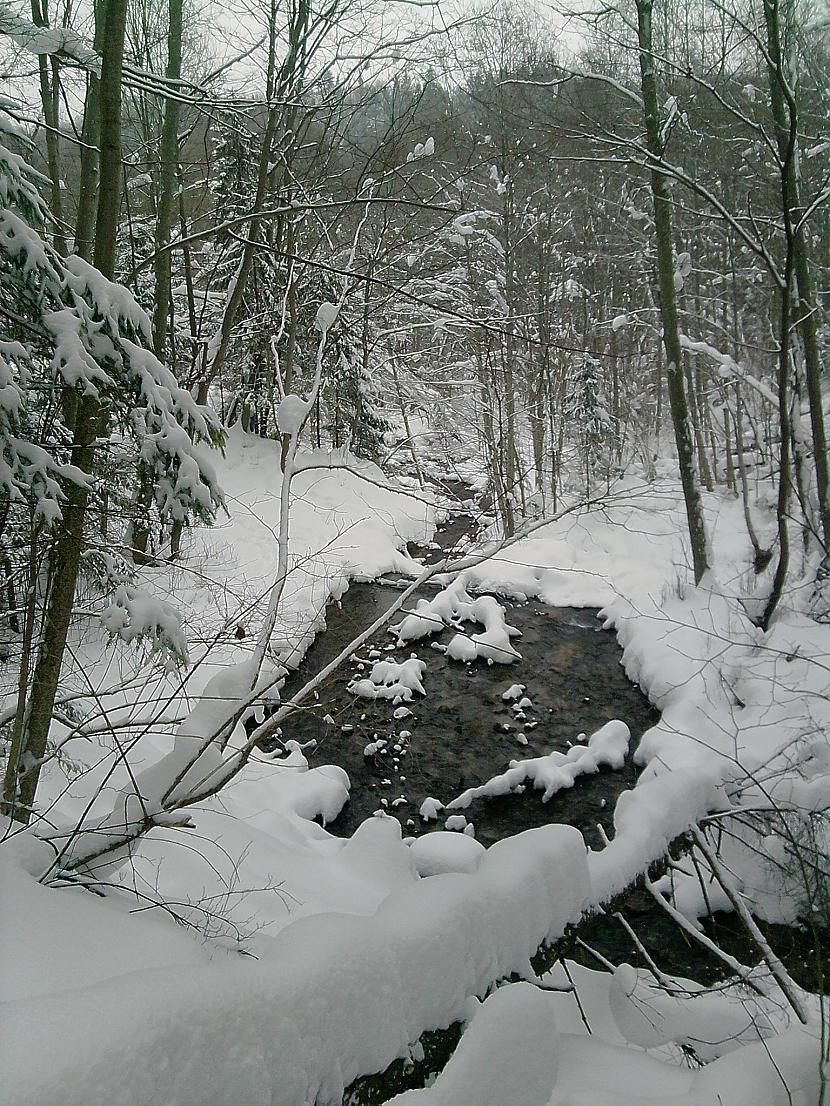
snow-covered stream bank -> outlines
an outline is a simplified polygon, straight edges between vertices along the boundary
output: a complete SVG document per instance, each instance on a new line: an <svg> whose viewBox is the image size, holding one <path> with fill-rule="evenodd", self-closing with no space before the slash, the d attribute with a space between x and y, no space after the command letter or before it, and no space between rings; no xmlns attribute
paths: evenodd
<svg viewBox="0 0 830 1106"><path fill-rule="evenodd" d="M400 642L389 630L382 631L321 686L314 712L293 716L283 727L283 741L317 742L304 750L310 765L336 764L347 772L351 784L348 803L326 829L347 838L370 816L396 818L406 839L439 833L417 851L422 873L463 862L461 846L454 852L443 828L470 835L484 846L530 828L556 823L577 827L590 847L601 850L604 834L613 835L614 804L621 793L635 786L638 772L632 755L643 733L658 723L660 715L624 671L622 649L595 608L562 606L498 596L508 623L522 632L514 641L522 656L512 664L460 663L445 654L454 631L449 627L424 639ZM286 699L396 599L395 586L378 581L354 584L326 613L326 626L282 691ZM678 939L675 925L647 894L635 888L617 906L635 916L638 936L665 969L711 983L724 977L723 965L694 942ZM631 730L624 764L604 765L570 781L556 778L557 766L550 766L556 788L529 780L510 785L510 777L553 756L572 757L591 735L615 718ZM399 663L410 657L422 662L423 695L415 694L406 703L351 694L350 689L379 663ZM615 963L628 959L645 967L642 956L618 918L602 913L584 918L579 931L597 951ZM475 516L464 506L439 527L431 548L421 551L433 560L463 543ZM810 979L809 941L799 929L778 928L777 937L799 979ZM743 936L729 914L719 913L707 924L720 939L739 946ZM574 944L570 953L593 967L597 961ZM433 586L424 590L427 602L437 593Z"/></svg>

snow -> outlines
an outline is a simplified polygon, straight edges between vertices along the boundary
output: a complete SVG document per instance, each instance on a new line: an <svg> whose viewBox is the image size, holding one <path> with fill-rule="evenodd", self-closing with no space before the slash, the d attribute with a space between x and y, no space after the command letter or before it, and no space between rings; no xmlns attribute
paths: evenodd
<svg viewBox="0 0 830 1106"><path fill-rule="evenodd" d="M86 44L83 39L68 27L58 27L39 26L5 9L0 17L0 33L8 36L20 46L32 54L41 55L61 54L74 59L84 67L100 77L101 59L92 47Z"/></svg>
<svg viewBox="0 0 830 1106"><path fill-rule="evenodd" d="M424 158L431 157L434 153L435 148L434 137L429 137L422 143L417 143L412 151L407 154L407 163Z"/></svg>
<svg viewBox="0 0 830 1106"><path fill-rule="evenodd" d="M461 573L442 591L431 600L420 599L412 612L399 623L389 628L397 636L399 645L439 632L447 626L457 626L464 622L481 623L485 628L483 633L468 634L460 631L450 641L446 649L446 656L469 663L479 657L495 663L512 663L522 657L511 645L511 637L520 636L520 631L506 623L504 607L488 594L473 599L466 589L467 574Z"/></svg>
<svg viewBox="0 0 830 1106"><path fill-rule="evenodd" d="M216 1102L337 1102L347 1084L364 1072L382 1070L396 1057L404 1056L423 1028L441 1026L463 1017L470 997L483 992L492 980L528 969L528 959L541 941L558 936L578 915L588 882L581 834L569 827L551 826L529 831L486 849L476 872L435 876L392 891L371 918L322 913L290 924L259 961L246 960L193 968L148 969L63 994L19 1001L3 1035L4 1094L18 1106L56 1106L70 1101L92 1106L133 1106L138 1102L187 1102L189 1106L216 1106ZM50 1040L49 1065L31 1063L31 1042Z"/></svg>
<svg viewBox="0 0 830 1106"><path fill-rule="evenodd" d="M482 848L452 801L447 826L406 844L395 818L368 818L347 841L325 832L348 798L349 780L336 766L310 767L299 745L272 757L258 752L223 792L183 812L189 824L157 826L125 857L108 859L106 897L36 883L55 855L28 833L6 841L0 854L4 892L2 972L9 1009L3 1012L4 1095L17 1106L259 1103L337 1102L350 1080L408 1055L422 1031L467 1022L461 1046L430 1088L397 1097L401 1103L557 1106L781 1106L783 1080L796 1106L813 1106L818 1098L818 1020L814 1000L807 1028L788 1021L763 976L762 997L735 986L709 994L687 981L658 994L651 977L624 965L613 976L568 965L580 997L514 982L479 1000L507 976L533 978L528 960L538 946L618 894L703 815L746 803L821 806L828 797L828 628L810 620L793 594L766 634L756 628L735 596L750 561L737 504L706 497L718 568L699 589L690 588L678 490L667 482L645 489L628 481L602 510L583 511L544 528L420 602L394 629L400 644L473 620L485 634L456 636L463 659L514 649L502 606L478 587L565 605L598 606L623 647L623 665L663 713L635 752L643 776L617 801L610 843L590 852L576 829L552 825ZM103 737L80 750L92 771L71 783L49 765L41 798L55 823L71 825L101 780L107 787L90 813L91 829L108 838L155 803L171 773L220 771L227 752L208 738L222 719L230 725L253 681L248 650L230 636L243 606L255 630L273 577L280 480L279 447L233 432L217 471L230 514L212 530L195 530L181 565L146 571L141 590L163 604L174 594L195 666L183 689L171 672L149 681L133 703L116 680L101 698L109 717L143 735L129 754L130 774ZM291 575L265 677L269 695L323 622L325 601L341 596L351 579L418 571L402 543L430 537L435 512L392 486L375 467L352 461L355 471L314 468L298 475ZM624 722L614 719L569 752L511 761L508 770L476 790L487 796L531 784L548 797L584 772L621 767L631 737ZM765 918L790 918L798 892L773 869L782 839L748 834L724 843L722 854L747 901ZM377 696L410 700L429 683L423 661L377 661L359 682ZM102 687L112 658L95 629L72 643L78 666ZM661 884L689 917L702 913L700 880L692 869ZM522 683L500 694L518 709L531 709ZM152 628L155 604L135 605L136 624ZM423 822L436 820L444 807L432 797L419 808ZM682 1050L691 1047L707 1062L699 1072L685 1064ZM560 964L543 984L568 984ZM229 749L243 739L238 721L228 736Z"/></svg>
<svg viewBox="0 0 830 1106"><path fill-rule="evenodd" d="M492 778L482 785L464 791L445 806L449 810L466 809L476 799L497 797L512 793L521 793L528 783L543 791L542 801L547 802L560 790L572 787L580 775L596 773L602 765L618 770L622 769L630 738L630 730L624 722L612 720L590 737L587 745L574 744L566 755L555 750L542 757L510 761L508 770Z"/></svg>
<svg viewBox="0 0 830 1106"><path fill-rule="evenodd" d="M152 964L162 969L182 965L207 965L211 955L196 941L161 912L131 912L131 903L116 896L101 900L79 888L57 891L41 886L34 878L49 867L55 855L49 847L26 834L5 839L0 854L0 884L3 894L3 933L18 935L12 955L6 938L0 958L3 972L3 1000L7 1003L55 994L145 969Z"/></svg>
<svg viewBox="0 0 830 1106"><path fill-rule="evenodd" d="M643 1048L652 1048L671 1042L693 1049L700 1059L707 1062L750 1043L765 1039L787 1027L787 1017L772 996L765 1002L754 996L751 1005L748 999L748 989L742 984L712 993L702 986L689 981L684 992L667 993L666 989L657 985L652 975L622 963L614 971L608 992L609 1006L616 1025L627 1042Z"/></svg>
<svg viewBox="0 0 830 1106"><path fill-rule="evenodd" d="M607 902L628 887L649 864L665 855L670 843L706 814L726 806L717 777L700 770L678 768L659 780L646 781L619 796L614 813L614 837L604 849L589 854L593 893L597 903Z"/></svg>
<svg viewBox="0 0 830 1106"><path fill-rule="evenodd" d="M523 696L526 686L522 684L514 683L507 690L502 693L502 699L505 701L517 700Z"/></svg>
<svg viewBox="0 0 830 1106"><path fill-rule="evenodd" d="M166 653L176 660L186 662L188 658L187 643L182 624L181 614L172 605L155 596L146 594L127 584L120 584L111 595L110 604L101 615L101 623L109 633L117 636L126 642L141 641L149 642L154 650Z"/></svg>
<svg viewBox="0 0 830 1106"><path fill-rule="evenodd" d="M315 327L323 336L335 323L339 313L339 306L325 300L318 308L315 319Z"/></svg>
<svg viewBox="0 0 830 1106"><path fill-rule="evenodd" d="M291 393L284 396L279 403L276 410L276 418L278 427L281 433L287 435L296 435L304 422L311 408L311 404L298 395Z"/></svg>
<svg viewBox="0 0 830 1106"><path fill-rule="evenodd" d="M458 1048L432 1087L397 1096L390 1101L390 1106L508 1106L538 1106L546 1100L555 1082L559 1064L555 1015L544 994L526 982L498 989L475 1011Z"/></svg>
<svg viewBox="0 0 830 1106"><path fill-rule="evenodd" d="M575 984L580 1006L570 993L540 990L525 981L501 986L481 1004L471 1003L461 1043L442 1072L428 1089L408 1092L391 1099L393 1106L517 1106L734 1106L781 1106L782 1102L811 1106L818 1100L818 1032L794 1027L751 1044L737 1045L727 1038L716 1042L717 1034L747 1031L755 1001L730 990L703 996L691 981L670 978L665 981L682 997L661 1000L686 1011L674 1016L685 1023L673 1027L676 1038L704 1050L708 1040L716 1058L697 1072L682 1062L682 1053L658 1045L667 1034L650 1032L649 1013L654 995L642 996L650 1005L636 1008L628 997L624 1001L635 1012L651 1040L649 1051L628 1047L619 1033L615 1008L633 969L624 966L611 977L571 963L558 966L544 981L558 987ZM592 1030L586 1035L583 1016ZM660 1010L654 1012L661 1025Z"/></svg>
<svg viewBox="0 0 830 1106"><path fill-rule="evenodd" d="M87 773L69 782L53 761L45 765L39 796L53 825L73 825L101 783L106 786L88 814L90 833L76 843L77 861L99 840L109 843L156 804L163 789L194 761L178 784L180 790L221 770L226 757L245 738L241 722L261 706L246 707L227 739L225 752L204 740L224 718L230 720L252 685L249 647L232 637L242 608L250 637L264 608L276 565L275 534L279 510L279 445L233 431L215 469L226 494L229 516L212 529L194 529L178 563L145 569L129 603L143 631L163 622L158 612L186 611L181 624L171 616L165 627L192 662L189 670L147 675L145 651L109 646L92 623L73 642L73 662L66 674L83 694L91 684L99 689L98 702L77 704L119 728L111 739L99 724L93 740L69 742L67 752ZM398 878L401 863L413 878L407 851L398 862L375 848L371 864L359 839L345 847L310 820L333 820L348 797L348 781L339 767L310 768L301 754L278 759L257 754L232 784L188 814L194 829L168 827L150 831L127 864L116 855L107 868L107 877L126 893L134 886L143 898L126 900L144 911L165 896L196 926L197 945L208 910L225 918L220 942L255 944L262 934L274 934L295 917L324 910L372 911ZM352 459L353 472L339 469L303 472L295 479L298 496L292 516L294 558L271 652L261 682L261 698L275 693L282 662L297 658L323 624L325 601L344 592L350 578L384 572L411 573L419 568L402 550L405 540L425 540L432 533L432 509L422 501L397 492L374 466ZM92 930L89 943L72 949L80 981L84 962L97 954ZM123 630L131 625L116 604L109 617ZM55 722L52 736L63 740L71 731ZM129 748L127 772L120 750Z"/></svg>
<svg viewBox="0 0 830 1106"><path fill-rule="evenodd" d="M427 797L420 806L419 812L420 816L424 821L428 821L437 819L438 815L443 808L443 804L438 800L431 797Z"/></svg>
<svg viewBox="0 0 830 1106"><path fill-rule="evenodd" d="M445 830L454 831L465 832L468 823L466 817L462 815L452 815L445 820Z"/></svg>
<svg viewBox="0 0 830 1106"><path fill-rule="evenodd" d="M424 877L442 874L449 872L473 872L478 868L485 852L484 846L472 838L462 833L442 831L434 831L412 841L410 851L414 858L417 870L420 876Z"/></svg>
<svg viewBox="0 0 830 1106"><path fill-rule="evenodd" d="M350 682L348 689L354 695L369 699L389 699L396 703L412 700L414 691L424 696L426 692L421 681L426 669L426 663L413 657L402 663L390 661L379 661L374 664L368 678Z"/></svg>

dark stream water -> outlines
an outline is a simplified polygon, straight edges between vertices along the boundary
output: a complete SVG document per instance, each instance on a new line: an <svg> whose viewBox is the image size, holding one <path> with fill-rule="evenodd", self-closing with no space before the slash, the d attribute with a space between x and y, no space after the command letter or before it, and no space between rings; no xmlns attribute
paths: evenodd
<svg viewBox="0 0 830 1106"><path fill-rule="evenodd" d="M359 651L358 658L328 680L320 692L321 709L312 716L297 716L284 726L284 738L319 742L310 756L311 763L335 763L346 769L352 784L351 799L330 830L349 836L363 820L381 808L400 820L406 834L417 834L436 827L419 819L418 811L423 800L431 796L443 802L507 769L510 759L567 750L580 734L590 734L613 717L627 722L635 739L658 717L640 691L628 681L619 663L620 651L612 634L600 630L594 611L545 607L536 602L513 604L503 600L509 622L523 632L514 642L523 659L511 665L461 664L430 647L431 640L447 644L454 630L387 651L393 635L385 633ZM619 772L605 771L577 780L575 786L542 804L540 791L475 802L464 812L484 845L519 831L553 821L577 825L595 845L597 822L610 829L614 798L634 781L633 767ZM322 666L398 596L396 588L380 584L360 584L351 586L340 609L331 609L327 616L328 628L316 641L305 661L309 673ZM391 701L356 698L346 689L350 679L367 675L376 659L403 661L414 654L427 663L423 683L427 693L406 704L413 714L396 721ZM533 705L519 721L501 695L515 682L522 683ZM364 748L385 738L386 748L365 757ZM321 720L326 713L336 720L333 726Z"/></svg>
<svg viewBox="0 0 830 1106"><path fill-rule="evenodd" d="M523 633L513 642L523 658L512 664L490 664L480 659L469 665L450 660L431 643L447 644L454 629L393 649L394 636L383 630L320 689L319 709L289 719L283 729L283 740L318 741L315 750L306 752L312 764L333 763L346 769L352 784L350 801L329 830L350 836L362 821L380 809L399 819L407 836L443 827L445 816L427 824L417 814L424 799L431 796L445 803L467 788L481 784L507 768L511 759L567 750L579 735L589 735L613 717L625 720L632 732L632 744L659 717L639 690L627 680L620 663L621 652L612 633L602 631L594 610L547 607L537 601L518 603L500 598L510 623ZM464 813L482 844L549 822L565 822L581 828L590 844L598 845L597 823L610 830L614 802L620 791L634 785L634 769L630 764L620 773L608 770L578 779L572 789L560 792L544 805L539 791L474 802ZM289 678L282 694L286 698L388 607L400 595L393 583L352 584L339 606L332 603L327 612L327 629L315 640L300 669ZM425 697L416 694L408 706L413 714L397 720L390 700L365 700L348 692L349 681L368 675L376 659L403 661L414 655L426 662ZM474 532L474 517L465 504L438 529L433 547L411 550L430 563ZM514 683L524 684L532 705L519 719L501 694ZM381 740L386 746L367 757L365 746ZM424 588L424 596L435 594L435 588ZM328 715L335 725L322 721Z"/></svg>

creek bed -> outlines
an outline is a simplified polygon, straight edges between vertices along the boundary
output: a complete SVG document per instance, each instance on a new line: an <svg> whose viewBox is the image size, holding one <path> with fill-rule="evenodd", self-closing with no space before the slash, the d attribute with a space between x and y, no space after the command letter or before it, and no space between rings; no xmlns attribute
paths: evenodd
<svg viewBox="0 0 830 1106"><path fill-rule="evenodd" d="M352 785L350 801L329 830L348 837L365 818L382 809L400 821L407 836L430 831L437 823L423 823L417 812L427 796L447 802L468 787L478 786L507 768L511 759L544 755L555 749L565 753L579 735L589 735L613 717L624 720L632 730L632 745L659 717L638 688L628 681L620 664L621 653L613 634L602 630L594 610L546 607L537 601L515 603L501 599L508 622L523 632L514 642L523 659L513 664L459 663L430 646L433 641L447 644L454 630L388 650L394 636L383 631L320 688L318 709L293 716L284 724L283 740L318 741L315 750L306 752L312 764L335 763L347 771ZM635 773L629 759L623 771L606 770L578 779L572 789L560 792L544 805L539 791L475 801L463 814L474 824L476 837L485 845L525 829L555 821L578 826L590 845L599 846L598 822L609 830L616 796L634 783ZM333 657L400 594L392 584L352 584L339 607L332 605L327 613L327 630L316 639L299 671L290 677L282 694L287 698L311 674ZM346 685L354 678L369 675L374 653L399 662L415 654L427 664L423 680L427 697L414 695L409 718L393 719L394 706L389 700L368 700L351 695ZM521 722L501 694L514 682L525 684L532 705ZM364 756L364 747L380 739L387 739L386 751Z"/></svg>
<svg viewBox="0 0 830 1106"><path fill-rule="evenodd" d="M314 708L287 719L282 740L317 741L306 753L312 765L331 763L344 767L351 781L350 800L328 830L349 837L363 820L380 811L399 819L404 836L416 836L443 828L446 812L430 823L419 818L420 804L429 796L446 803L464 790L482 784L507 768L510 760L568 751L571 743L590 734L612 718L622 719L631 729L630 753L621 771L604 770L578 778L572 788L557 792L546 805L537 791L475 801L463 812L484 845L533 827L555 822L577 826L591 848L603 846L598 826L611 835L616 798L637 781L631 756L643 734L660 716L622 670L620 649L613 634L602 629L595 609L551 608L535 600L516 602L499 597L509 622L523 633L512 642L523 658L513 664L462 663L449 659L431 643L448 644L456 629L390 649L396 639L384 629L321 687ZM663 970L711 985L727 975L723 964L686 937L638 884L601 913L585 919L550 951L552 957L568 957L594 968L601 966L579 941L583 940L612 963L647 965L615 913L621 910L650 955ZM318 636L298 671L289 676L282 693L285 700L373 621L401 594L392 581L351 585L340 603L328 607L326 631ZM367 677L376 659L402 661L414 655L425 661L425 698L414 694L409 716L396 720L392 701L357 698L347 690L352 679ZM458 1025L424 1036L428 1060L411 1068L396 1062L386 1073L357 1081L347 1101L372 1106L407 1088L422 1086L427 1072L441 1068L458 1040ZM798 928L761 925L801 985L814 988L822 941ZM473 515L460 512L438 528L435 544L411 550L429 564L457 547L474 528ZM738 957L747 957L746 936L734 915L718 913L704 923L708 934ZM502 693L513 683L524 684L532 706L519 721ZM366 745L385 738L387 751L364 755ZM420 594L430 598L435 589L427 585Z"/></svg>

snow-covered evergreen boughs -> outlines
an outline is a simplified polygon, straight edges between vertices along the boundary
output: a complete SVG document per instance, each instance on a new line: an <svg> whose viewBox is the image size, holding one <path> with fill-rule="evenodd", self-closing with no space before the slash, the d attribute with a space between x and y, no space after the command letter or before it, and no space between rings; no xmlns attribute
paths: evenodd
<svg viewBox="0 0 830 1106"><path fill-rule="evenodd" d="M28 386L30 377L27 351L20 343L0 341L0 481L0 485L11 502L21 502L33 496L35 517L48 524L61 516L60 502L63 496L60 480L70 479L80 482L85 478L73 465L57 463L49 452L31 440L31 419L27 405Z"/></svg>
<svg viewBox="0 0 830 1106"><path fill-rule="evenodd" d="M48 211L37 190L42 178L18 155L0 145L0 287L16 341L4 342L0 352L0 480L14 500L34 495L36 512L48 522L60 517L61 481L82 479L80 472L67 465L68 428L54 416L67 392L98 398L110 417L111 428L134 439L152 481L160 514L182 521L191 515L210 518L222 500L212 466L197 446L201 442L217 445L223 440L221 426L211 410L198 404L151 351L151 323L128 289L109 280L80 257L61 258L43 239L38 230L48 221Z"/></svg>
<svg viewBox="0 0 830 1106"><path fill-rule="evenodd" d="M181 617L171 605L128 584L121 584L114 592L110 604L101 617L104 628L111 634L127 642L149 642L153 651L163 654L170 663L183 663L188 660L187 641L183 630Z"/></svg>
<svg viewBox="0 0 830 1106"><path fill-rule="evenodd" d="M566 403L566 411L574 425L574 435L579 444L582 453L586 484L589 488L593 471L607 470L610 453L610 445L615 433L615 422L605 405L603 384L599 362L587 352L571 373L570 390Z"/></svg>

